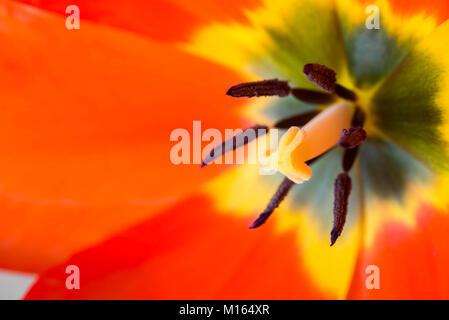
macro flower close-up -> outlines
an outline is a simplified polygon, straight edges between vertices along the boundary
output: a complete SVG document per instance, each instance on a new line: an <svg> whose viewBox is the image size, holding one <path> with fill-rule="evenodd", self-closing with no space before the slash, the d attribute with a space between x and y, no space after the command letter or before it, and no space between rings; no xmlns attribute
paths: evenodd
<svg viewBox="0 0 449 320"><path fill-rule="evenodd" d="M32 278L17 298L34 299L406 299L449 299L449 1L445 0L127 0L1 0L0 5L1 132L0 183L1 188L0 277ZM68 279L73 268L79 272L78 286L71 288ZM76 27L68 26L79 17Z"/></svg>

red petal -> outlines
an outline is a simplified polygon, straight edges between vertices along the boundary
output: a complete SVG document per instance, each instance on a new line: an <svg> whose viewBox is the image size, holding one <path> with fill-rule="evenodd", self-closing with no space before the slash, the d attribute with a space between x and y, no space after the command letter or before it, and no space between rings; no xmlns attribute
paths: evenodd
<svg viewBox="0 0 449 320"><path fill-rule="evenodd" d="M247 229L249 220L215 212L211 204L206 198L196 197L184 202L152 219L116 236L101 244L79 253L65 263L54 268L43 274L27 295L27 299L111 299L241 299L274 299L323 298L324 296L314 288L303 271L301 260L301 250L297 247L296 236L293 232L281 234L272 227L274 223L256 231ZM66 277L65 270L67 265L77 265L80 269L80 290L67 290L65 286Z"/></svg>
<svg viewBox="0 0 449 320"><path fill-rule="evenodd" d="M347 298L354 299L449 299L449 275L447 271L449 267L449 249L447 237L449 228L449 217L446 213L442 214L430 207L422 207L417 222L415 230L411 230L403 225L391 223L385 226L376 237L375 247L364 252L359 257L353 282ZM368 290L364 284L368 276L365 272L368 265L378 265L380 273L380 290Z"/></svg>
<svg viewBox="0 0 449 320"><path fill-rule="evenodd" d="M202 24L216 20L232 20L245 21L246 19L243 13L243 9L253 8L260 0L235 0L231 1L215 0L197 0L193 1L175 0L171 1L167 0L79 0L75 2L63 0L21 0L19 1L60 14L68 16L65 12L68 5L76 4L80 9L80 15L82 20L90 21L121 28L159 40L167 41L186 40L193 30Z"/></svg>

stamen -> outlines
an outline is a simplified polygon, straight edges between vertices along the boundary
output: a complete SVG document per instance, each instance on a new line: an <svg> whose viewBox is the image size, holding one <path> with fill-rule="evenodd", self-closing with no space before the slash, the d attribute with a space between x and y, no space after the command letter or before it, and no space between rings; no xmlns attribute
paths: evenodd
<svg viewBox="0 0 449 320"><path fill-rule="evenodd" d="M335 87L335 94L344 99L352 101L356 101L357 99L357 95L352 91L346 88L339 84L336 84Z"/></svg>
<svg viewBox="0 0 449 320"><path fill-rule="evenodd" d="M306 113L301 114L293 116L294 117L284 119L280 121L275 124L274 125L275 128L283 129L287 129L293 126L303 126L306 124L321 112L318 110L313 110Z"/></svg>
<svg viewBox="0 0 449 320"><path fill-rule="evenodd" d="M367 136L366 131L361 127L364 125L365 115L362 109L357 106L351 122L352 127L348 129L343 129L342 133L339 140L339 145L345 148L342 164L344 172L339 175L336 180L334 186L334 224L331 233L331 246L333 246L342 232L346 219L348 207L348 200L351 190L351 179L348 174L349 171L352 167L358 154L360 144L366 140Z"/></svg>
<svg viewBox="0 0 449 320"><path fill-rule="evenodd" d="M352 167L358 154L359 149L359 145L355 147L350 149L346 149L344 153L343 158L342 165L344 172L349 172L349 171ZM357 106L354 113L351 125L353 126L351 127L363 127L365 120L365 114L361 108ZM365 136L365 138L362 142L366 140L366 132L364 132Z"/></svg>
<svg viewBox="0 0 449 320"><path fill-rule="evenodd" d="M341 234L346 221L346 219L348 208L348 199L352 188L351 179L347 173L342 173L336 178L334 186L334 211L333 209L334 219L333 228L331 232L331 246L333 246L338 238Z"/></svg>
<svg viewBox="0 0 449 320"><path fill-rule="evenodd" d="M359 148L360 147L356 147L352 149L346 149L343 156L342 165L344 172L349 172L353 165L358 154Z"/></svg>
<svg viewBox="0 0 449 320"><path fill-rule="evenodd" d="M264 211L260 215L253 223L250 227L250 229L254 229L259 227L265 223L267 219L271 216L275 209L279 206L295 183L287 178L284 179L271 199Z"/></svg>
<svg viewBox="0 0 449 320"><path fill-rule="evenodd" d="M227 91L227 95L234 97L250 97L273 96L286 97L291 93L295 98L304 102L314 104L329 104L335 101L335 96L330 94L312 90L296 88L290 88L287 81L281 81L277 79L272 79L270 80L265 80L254 82L243 83L233 86Z"/></svg>
<svg viewBox="0 0 449 320"><path fill-rule="evenodd" d="M256 125L251 127L236 135L231 138L226 140L212 149L207 157L202 161L201 168L202 168L228 152L244 146L255 139L260 135L268 133L268 127L263 125ZM248 134L252 132L254 134Z"/></svg>
<svg viewBox="0 0 449 320"><path fill-rule="evenodd" d="M280 204L287 195L295 183L286 177L279 186L277 190L273 196L265 209L253 223L250 227L250 229L254 229L259 227L264 224L274 211ZM306 165L310 166L316 161L326 154L326 153L322 154L315 158L308 161Z"/></svg>
<svg viewBox="0 0 449 320"><path fill-rule="evenodd" d="M356 106L355 110L351 124L351 126L356 127L358 126L363 127L365 122L365 118L366 118L364 111L358 106Z"/></svg>
<svg viewBox="0 0 449 320"><path fill-rule="evenodd" d="M362 127L358 126L359 127L352 127L348 129L343 129L342 133L338 142L340 146L346 149L352 149L358 146L363 142L366 140L367 136L366 132Z"/></svg>
<svg viewBox="0 0 449 320"><path fill-rule="evenodd" d="M316 84L323 89L330 92L335 92L336 76L336 72L326 66L314 63L304 65L303 71L306 75L308 79Z"/></svg>
<svg viewBox="0 0 449 320"><path fill-rule="evenodd" d="M296 98L301 101L313 104L329 104L334 103L336 99L334 95L318 91L303 89L291 89L291 94Z"/></svg>
<svg viewBox="0 0 449 320"><path fill-rule="evenodd" d="M355 93L339 84L336 83L336 72L333 70L323 65L314 63L304 65L303 71L309 80L309 81L313 82L324 90L329 92L334 93L344 99L352 101L356 101L357 97Z"/></svg>
<svg viewBox="0 0 449 320"><path fill-rule="evenodd" d="M250 97L271 96L275 96L284 97L289 95L291 89L290 88L287 81L281 81L277 79L272 79L270 80L266 80L255 82L244 83L236 85L232 87L228 90L226 94L235 97Z"/></svg>

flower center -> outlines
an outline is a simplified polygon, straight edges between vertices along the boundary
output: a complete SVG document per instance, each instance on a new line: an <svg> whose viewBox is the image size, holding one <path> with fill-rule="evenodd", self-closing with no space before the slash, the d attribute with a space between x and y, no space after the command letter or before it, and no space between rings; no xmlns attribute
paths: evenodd
<svg viewBox="0 0 449 320"><path fill-rule="evenodd" d="M342 161L342 173L337 176L334 185L334 224L331 234L331 247L342 232L346 219L348 207L348 200L351 189L351 179L348 173L351 169L358 154L359 146L366 139L367 135L363 127L365 123L365 113L357 104L359 99L356 93L337 83L336 73L325 66L311 63L304 66L303 71L307 78L321 88L325 92L298 88L291 88L288 82L275 79L239 84L232 87L228 90L227 94L233 97L249 97L272 96L285 97L291 95L297 99L308 103L327 106L322 112L318 110L297 115L274 124L274 128L288 129L279 142L277 148L268 150L262 157L264 166L282 173L285 178L263 212L250 228L254 229L264 224L295 184L300 184L312 179L312 170L309 165L338 145L345 149ZM209 156L203 160L203 167L229 150L222 148L214 148ZM237 145L231 142L232 150L237 149Z"/></svg>

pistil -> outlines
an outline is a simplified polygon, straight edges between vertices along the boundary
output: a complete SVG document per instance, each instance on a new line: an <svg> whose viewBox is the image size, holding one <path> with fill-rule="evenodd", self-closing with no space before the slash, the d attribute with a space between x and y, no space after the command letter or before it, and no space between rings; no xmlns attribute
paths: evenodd
<svg viewBox="0 0 449 320"><path fill-rule="evenodd" d="M279 171L295 183L302 183L310 179L312 175L312 171L306 162L317 157L330 149L337 144L342 130L350 126L354 108L348 103L344 102L333 106L323 111L309 122L302 128L292 126L282 137L276 150L270 150L265 157L264 163L266 167Z"/></svg>

